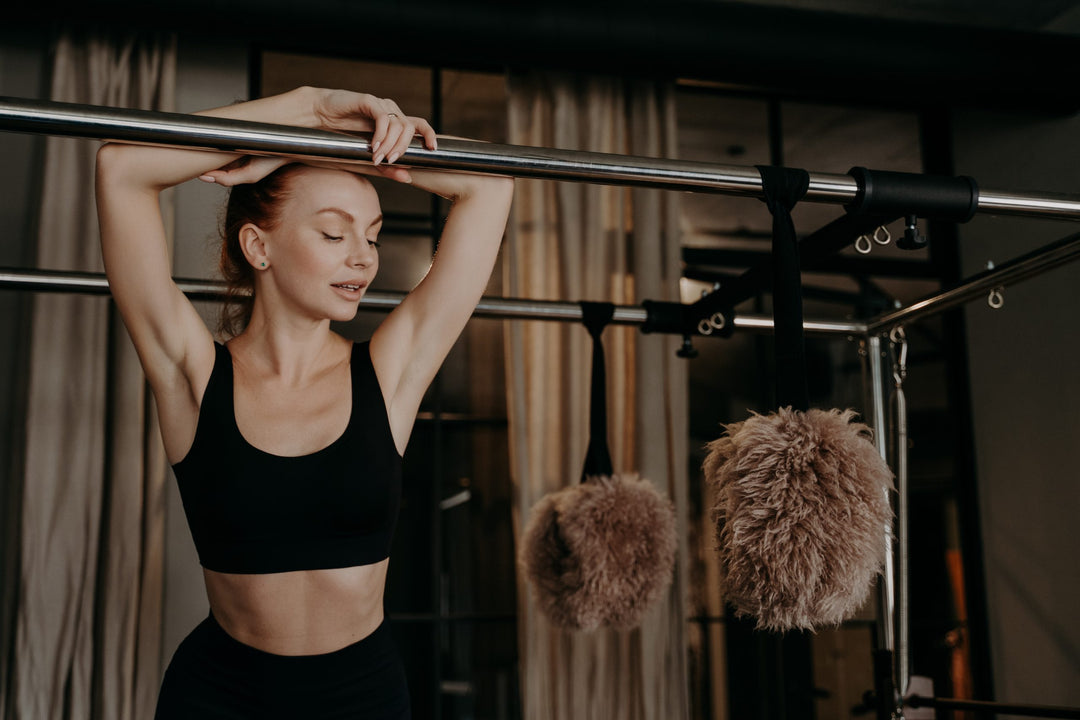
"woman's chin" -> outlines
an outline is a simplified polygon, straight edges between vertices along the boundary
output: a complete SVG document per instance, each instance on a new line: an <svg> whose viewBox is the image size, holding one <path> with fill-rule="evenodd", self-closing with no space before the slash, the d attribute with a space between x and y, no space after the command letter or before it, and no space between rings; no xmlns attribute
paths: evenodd
<svg viewBox="0 0 1080 720"><path fill-rule="evenodd" d="M336 322L349 322L353 320L358 313L359 309L358 305L354 305L352 308L344 309L336 309L328 315L330 320Z"/></svg>

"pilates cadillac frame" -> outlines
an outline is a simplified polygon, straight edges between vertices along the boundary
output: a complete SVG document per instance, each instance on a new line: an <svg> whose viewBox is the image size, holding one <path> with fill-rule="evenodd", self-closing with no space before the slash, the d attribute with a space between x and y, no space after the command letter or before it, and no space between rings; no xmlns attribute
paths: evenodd
<svg viewBox="0 0 1080 720"><path fill-rule="evenodd" d="M0 130L304 158L329 158L357 162L371 161L369 138L306 129L204 117L0 97ZM814 242L801 244L801 252L834 253L865 230L906 215L963 222L980 213L1080 221L1080 196L1048 193L1010 192L978 188L972 179L875 172L857 168L847 175L812 173L804 201L845 205L850 213L811 236ZM761 197L763 184L756 168L442 139L439 150L431 151L415 144L401 157L401 165L485 172L515 176L650 187ZM882 341L888 332L1080 258L1080 232L976 276L956 287L865 322L805 319L805 331L817 334L840 334L861 340L868 356L871 425L885 428L885 379L889 367ZM879 638L876 711L880 720L902 714L903 707L934 706L1046 717L1080 717L1079 709L1011 705L906 696L910 677L906 605L895 606L908 584L906 561L894 572L890 528L883 528L887 565L879 601ZM731 313L731 306L761 287L764 267L749 270L726 295L692 305L647 301L641 306L617 306L612 323L641 326L644 331L677 333L686 336L710 334L717 328L772 332L772 317ZM98 274L0 268L0 289L108 295L107 279ZM573 302L552 302L507 298L483 298L474 314L483 317L581 322L581 305ZM223 298L223 284L210 281L177 279L178 287L195 300ZM389 311L402 300L404 293L370 292L361 303L362 309ZM897 554L906 557L906 537L899 535ZM878 451L885 455L885 432L877 432ZM906 527L906 503L900 503L899 527Z"/></svg>

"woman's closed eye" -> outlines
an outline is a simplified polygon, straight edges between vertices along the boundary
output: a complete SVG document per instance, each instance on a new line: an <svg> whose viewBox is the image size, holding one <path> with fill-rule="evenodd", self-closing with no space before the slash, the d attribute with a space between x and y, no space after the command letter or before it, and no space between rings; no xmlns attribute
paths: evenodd
<svg viewBox="0 0 1080 720"><path fill-rule="evenodd" d="M344 235L334 235L324 231L322 233L325 240L336 243L341 241L344 239ZM377 249L381 247L381 243L374 237L365 239L369 245Z"/></svg>

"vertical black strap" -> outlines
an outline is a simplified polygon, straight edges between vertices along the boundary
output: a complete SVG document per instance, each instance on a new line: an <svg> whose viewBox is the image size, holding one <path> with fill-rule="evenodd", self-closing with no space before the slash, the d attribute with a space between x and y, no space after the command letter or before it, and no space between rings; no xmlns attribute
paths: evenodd
<svg viewBox="0 0 1080 720"><path fill-rule="evenodd" d="M764 201L773 217L773 305L775 345L777 403L779 407L791 406L794 410L806 411L809 407L809 396L806 377L800 264L797 238L790 211L807 192L810 176L806 170L765 166L756 166L762 178Z"/></svg>
<svg viewBox="0 0 1080 720"><path fill-rule="evenodd" d="M601 337L604 328L613 317L614 307L613 303L581 302L584 324L593 339L593 347L590 404L590 432L588 448L582 476L583 483L590 476L609 476L614 473L607 440L605 360Z"/></svg>

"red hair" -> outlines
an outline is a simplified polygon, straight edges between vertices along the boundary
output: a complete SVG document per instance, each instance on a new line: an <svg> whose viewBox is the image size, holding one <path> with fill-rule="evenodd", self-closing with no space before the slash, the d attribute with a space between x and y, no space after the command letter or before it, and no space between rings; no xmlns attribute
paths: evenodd
<svg viewBox="0 0 1080 720"><path fill-rule="evenodd" d="M244 254L239 241L239 230L248 222L266 230L273 230L279 222L282 201L287 198L291 190L290 180L304 165L293 163L281 167L256 183L237 185L230 189L223 225L221 229L222 243L218 268L227 285L218 328L225 335L234 336L242 332L250 321L254 300L255 271Z"/></svg>

